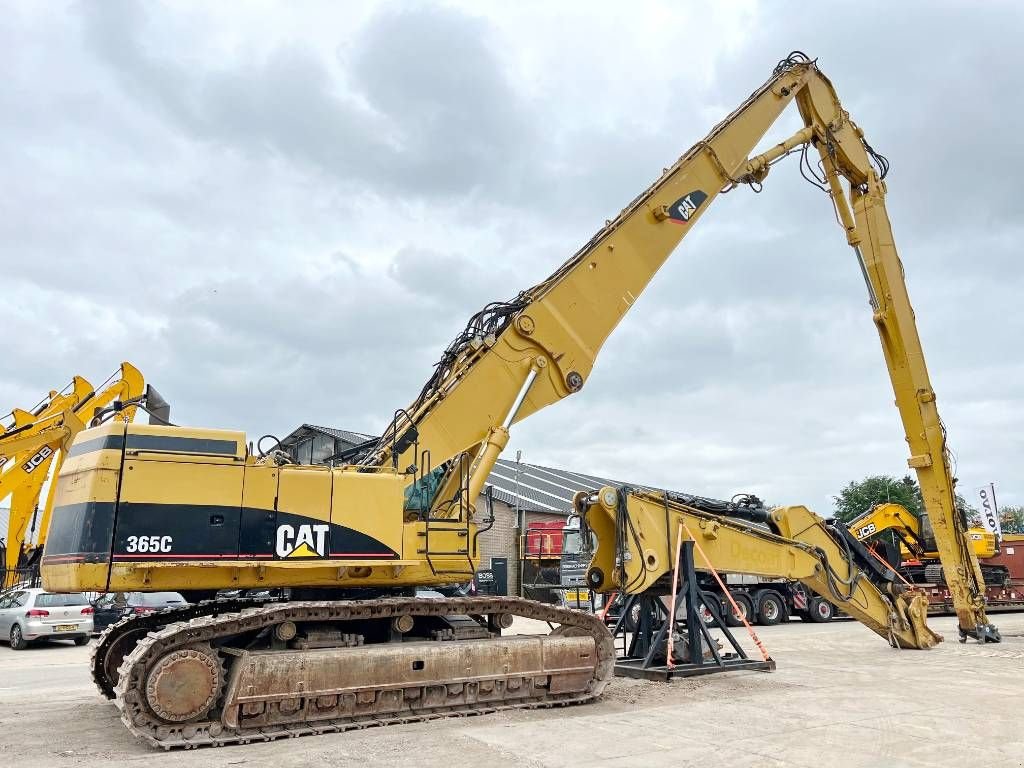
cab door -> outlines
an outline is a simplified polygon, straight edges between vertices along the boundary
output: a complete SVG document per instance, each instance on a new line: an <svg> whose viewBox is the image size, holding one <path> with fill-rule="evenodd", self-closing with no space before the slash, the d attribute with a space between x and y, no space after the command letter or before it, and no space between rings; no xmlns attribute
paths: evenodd
<svg viewBox="0 0 1024 768"><path fill-rule="evenodd" d="M240 559L270 559L274 558L277 524L277 513L276 509L280 469L275 465L250 465L245 468L240 523L238 550Z"/></svg>

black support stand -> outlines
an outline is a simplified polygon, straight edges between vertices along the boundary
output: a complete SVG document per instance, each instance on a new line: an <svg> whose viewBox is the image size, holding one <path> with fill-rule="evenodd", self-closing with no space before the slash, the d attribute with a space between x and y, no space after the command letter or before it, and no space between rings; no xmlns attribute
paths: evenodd
<svg viewBox="0 0 1024 768"><path fill-rule="evenodd" d="M616 659L615 673L619 676L660 680L738 670L773 671L776 666L773 660L762 661L750 659L740 646L717 610L710 610L710 626L705 623L698 610L704 599L698 585L694 567L693 541L683 541L681 550L675 619L676 640L673 655L677 660L673 667L668 664L666 654L670 620L669 611L660 593L649 592L628 596L613 630L617 645L621 636L623 654ZM710 632L711 628L718 628L733 651L722 652Z"/></svg>

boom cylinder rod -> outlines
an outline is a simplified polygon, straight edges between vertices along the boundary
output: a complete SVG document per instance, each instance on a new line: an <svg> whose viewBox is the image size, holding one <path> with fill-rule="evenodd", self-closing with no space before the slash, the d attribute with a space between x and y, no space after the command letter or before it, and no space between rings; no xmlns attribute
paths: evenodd
<svg viewBox="0 0 1024 768"><path fill-rule="evenodd" d="M821 156L826 178L837 215L846 233L848 243L854 250L863 279L868 292L869 302L873 311L877 312L880 307L878 297L871 282L860 245L861 237L857 229L856 223L846 195L841 183L838 170L833 159L826 146L819 144L818 148Z"/></svg>
<svg viewBox="0 0 1024 768"><path fill-rule="evenodd" d="M509 438L509 428L514 420L539 372L539 368L533 365L501 426L492 426L478 453L471 469L468 490L468 504L474 506L486 480L501 453L507 445Z"/></svg>
<svg viewBox="0 0 1024 768"><path fill-rule="evenodd" d="M532 367L522 387L512 405L502 425L507 430L511 425L523 403L530 389L538 374L538 367Z"/></svg>
<svg viewBox="0 0 1024 768"><path fill-rule="evenodd" d="M765 152L749 159L744 169L745 174L754 175L766 170L772 162L786 154L796 147L810 142L814 135L813 127L807 126Z"/></svg>

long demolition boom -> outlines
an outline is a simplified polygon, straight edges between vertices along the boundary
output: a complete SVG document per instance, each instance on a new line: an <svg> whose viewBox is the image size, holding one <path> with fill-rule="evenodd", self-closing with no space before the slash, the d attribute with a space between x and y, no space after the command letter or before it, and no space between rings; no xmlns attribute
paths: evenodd
<svg viewBox="0 0 1024 768"><path fill-rule="evenodd" d="M909 465L916 470L958 616L961 636L996 641L1000 636L985 614L983 578L957 510L946 440L884 203L888 161L873 150L841 104L830 81L807 56L796 51L777 65L770 79L680 159L546 280L507 302L494 302L473 316L462 334L446 349L433 374L409 408L400 409L381 439L358 459L361 463L407 467L448 462L447 476L434 496L430 515L443 516L464 503L472 509L490 471L508 441L510 425L583 388L602 345L668 257L720 193L745 183L758 189L775 162L799 152L805 172L818 175L816 185L827 192L867 286L871 308L910 451ZM751 153L790 103L795 101L805 127L767 151L751 157ZM808 159L812 150L820 157L820 173Z"/></svg>
<svg viewBox="0 0 1024 768"><path fill-rule="evenodd" d="M876 559L842 526L831 526L802 505L758 511L745 519L713 514L692 507L671 494L606 487L595 493L578 493L575 502L584 528L594 532L597 543L587 574L587 585L598 591L637 594L651 590L669 591L668 582L678 541L679 522L683 524L683 539L693 538L709 562L697 562L698 569L709 565L719 571L797 580L899 648L929 649L943 639L927 627L927 597L907 589L888 565Z"/></svg>

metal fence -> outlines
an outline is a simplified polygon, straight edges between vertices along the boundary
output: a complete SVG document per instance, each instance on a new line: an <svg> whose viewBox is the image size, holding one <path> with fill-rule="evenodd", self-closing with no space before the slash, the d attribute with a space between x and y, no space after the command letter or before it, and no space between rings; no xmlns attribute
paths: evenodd
<svg viewBox="0 0 1024 768"><path fill-rule="evenodd" d="M6 590L15 587L37 587L41 586L41 580L38 566L31 566L33 567L9 569L0 569L0 589Z"/></svg>

